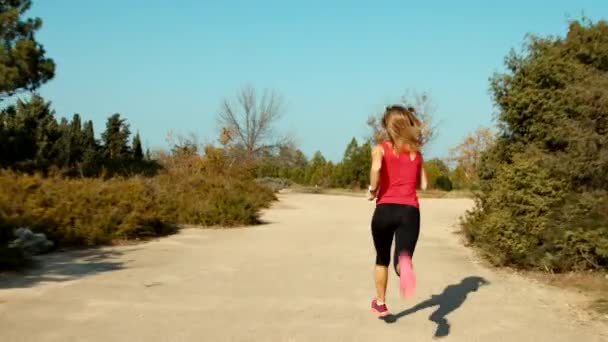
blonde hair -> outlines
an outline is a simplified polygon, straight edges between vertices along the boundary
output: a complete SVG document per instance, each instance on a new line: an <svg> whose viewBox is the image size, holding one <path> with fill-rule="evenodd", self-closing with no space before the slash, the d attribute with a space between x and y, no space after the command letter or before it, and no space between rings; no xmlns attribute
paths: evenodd
<svg viewBox="0 0 608 342"><path fill-rule="evenodd" d="M417 152L421 148L423 143L422 138L422 122L416 117L414 108L396 105L386 107L383 117L382 125L386 133L386 138L391 141L394 152Z"/></svg>

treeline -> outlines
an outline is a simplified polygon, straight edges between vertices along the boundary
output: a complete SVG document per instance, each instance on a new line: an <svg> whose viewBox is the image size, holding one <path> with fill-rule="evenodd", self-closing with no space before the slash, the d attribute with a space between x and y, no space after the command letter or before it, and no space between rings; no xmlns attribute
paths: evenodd
<svg viewBox="0 0 608 342"><path fill-rule="evenodd" d="M256 176L260 178L268 177L288 180L296 184L308 186L328 188L363 189L367 188L369 180L369 172L371 165L371 151L373 144L371 140L367 140L360 144L356 138L352 139L345 149L342 160L336 163L327 160L319 150L308 160L303 152L289 145L280 147L276 153L268 153L261 158L255 170ZM475 172L477 165L470 161L476 158L478 146L472 146L465 144L475 137L468 135L464 143L453 149L451 156L445 160L438 158L426 160L424 164L429 183L429 188L443 191L460 190L473 190L477 188L477 176ZM489 130L483 129L476 132L483 131L485 135Z"/></svg>
<svg viewBox="0 0 608 342"><path fill-rule="evenodd" d="M149 149L144 152L139 132L132 136L130 125L119 113L108 117L105 128L97 140L92 121L86 121L78 114L74 114L71 120L56 117L50 103L34 94L28 101L20 100L0 112L0 167L25 172L58 173L65 176L78 177L153 175L159 170L161 164L151 159ZM256 177L282 178L297 184L327 188L366 188L368 183L372 143L369 139L361 143L353 137L345 149L342 160L336 163L328 161L319 150L310 158L291 144L283 144L273 149L269 149L255 158L253 171ZM475 187L475 183L467 172L472 173L476 166L467 167L463 157L453 157L457 166L451 169L446 161L436 158L424 162L431 188L447 191ZM199 153L200 149L193 141L172 146L173 155ZM231 153L236 158L247 159L242 151ZM468 147L467 151L455 155L466 155L476 149Z"/></svg>
<svg viewBox="0 0 608 342"><path fill-rule="evenodd" d="M369 117L366 123L371 137L360 141L354 138L346 144L342 158L339 162L328 161L319 150L309 158L291 142L290 138L278 135L273 126L284 114L283 100L278 92L265 90L261 94L254 86L246 85L237 92L234 98L225 99L217 118L223 128L219 140L222 145L226 147L233 159L249 161L255 176L278 188L287 186L291 183L322 188L343 188L360 189L367 188L371 163L371 150L378 138L384 135L381 123L383 112ZM430 187L448 191L454 189L468 189L475 185L475 173L467 171L476 165L469 160L477 153L468 153L479 148L478 144L463 144L462 148L455 149L455 161L435 159L426 161L426 166L430 176ZM401 100L405 105L417 108L417 114L424 120L423 140L430 143L436 135L436 125L433 119L433 102L429 94L411 91L402 96ZM196 147L191 141L183 144L180 148L183 152L196 151Z"/></svg>
<svg viewBox="0 0 608 342"><path fill-rule="evenodd" d="M356 138L353 138L346 148L342 160L337 163L329 162L318 150L309 161L301 151L288 145L279 148L277 153L267 154L261 158L255 171L256 177L270 177L287 179L297 184L322 187L359 188L365 188L368 181L371 153L370 142L359 144Z"/></svg>
<svg viewBox="0 0 608 342"><path fill-rule="evenodd" d="M149 158L149 153L144 153L139 133L131 137L130 125L118 114L113 114L108 118L105 129L101 134L101 141L96 138L92 121L82 121L80 114L74 114L70 121L65 118L57 119L49 102L34 94L28 101L20 100L0 111L0 168L7 168L17 171L47 173L51 171L59 172L63 175L93 177L104 175L154 174L159 166Z"/></svg>

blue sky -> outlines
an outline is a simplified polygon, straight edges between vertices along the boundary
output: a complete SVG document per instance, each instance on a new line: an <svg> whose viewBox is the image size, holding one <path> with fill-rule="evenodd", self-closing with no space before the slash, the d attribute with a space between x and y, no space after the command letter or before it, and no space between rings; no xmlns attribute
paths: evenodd
<svg viewBox="0 0 608 342"><path fill-rule="evenodd" d="M427 150L427 157L442 157L470 131L481 125L492 126L494 110L488 90L488 78L502 67L503 58L511 48L521 48L525 34L564 35L568 18L578 18L583 13L593 20L608 18L608 1L602 0L515 0L498 2L465 0L459 1L318 1L123 0L87 1L73 0L35 1L29 14L42 17L44 26L37 36L57 65L57 78L42 87L41 94L51 101L58 115L71 117L76 112L93 121L99 135L109 114L119 112L126 117L134 130L139 130L145 143L152 149L166 147L166 133L171 130L180 134L197 133L202 142L214 140L217 134L216 115L222 99L234 95L243 84L275 89L286 99L287 111L279 126L284 132L293 132L299 145L308 156L320 149L329 159L339 160L349 140L367 134L366 117L397 101L407 89L431 92L436 108L435 116L440 122L439 137Z"/></svg>

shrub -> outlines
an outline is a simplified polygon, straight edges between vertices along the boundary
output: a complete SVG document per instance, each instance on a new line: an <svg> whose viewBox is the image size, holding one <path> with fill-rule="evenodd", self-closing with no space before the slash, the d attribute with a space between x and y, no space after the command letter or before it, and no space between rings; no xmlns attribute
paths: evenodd
<svg viewBox="0 0 608 342"><path fill-rule="evenodd" d="M467 215L463 225L464 231L470 242L479 246L494 263L500 265L516 265L528 267L537 265L538 248L543 244L549 226L548 215L564 198L564 183L550 177L549 173L543 166L541 156L534 150L527 153L515 155L511 164L501 165L496 171L492 182L486 183L484 191L477 199L477 208Z"/></svg>
<svg viewBox="0 0 608 342"><path fill-rule="evenodd" d="M452 182L448 176L443 175L438 177L435 181L435 188L445 191L452 191L453 187Z"/></svg>
<svg viewBox="0 0 608 342"><path fill-rule="evenodd" d="M608 194L605 190L581 193L569 193L566 197L565 205L554 211L549 216L548 230L542 240L546 242L536 253L544 268L559 271L594 269L598 270L604 268L608 265Z"/></svg>
<svg viewBox="0 0 608 342"><path fill-rule="evenodd" d="M0 227L3 231L2 235L5 240L12 234L12 230L17 227L28 227L37 232L45 233L49 239L59 245L89 245L106 244L118 239L122 239L155 236L171 233L175 231L172 221L164 220L158 209L158 197L151 186L141 178L104 180L96 179L66 179L58 177L44 178L38 175L25 175L4 172L0 174L0 188L4 189L0 196Z"/></svg>
<svg viewBox="0 0 608 342"><path fill-rule="evenodd" d="M253 177L253 168L249 163L230 160L226 153L223 149L207 146L205 150L205 154L202 158L195 154L161 158L161 163L167 171L151 179L159 194L163 215L174 222L207 226L235 226L255 224L259 222L260 210L268 207L270 203L276 199L274 192L268 188L256 183Z"/></svg>
<svg viewBox="0 0 608 342"><path fill-rule="evenodd" d="M507 73L496 75L491 82L494 99L500 111L497 117L501 131L495 143L482 154L479 170L479 189L476 207L463 219L463 228L470 242L479 247L495 264L549 270L559 272L588 269L608 269L608 38L608 22L602 21L595 24L587 22L572 22L565 38L546 38L532 37L524 54L512 54L506 59Z"/></svg>
<svg viewBox="0 0 608 342"><path fill-rule="evenodd" d="M448 176L449 172L449 168L448 167L443 160L436 158L424 161L424 167L426 174L429 187L434 189L438 189L437 181L440 177L444 176Z"/></svg>
<svg viewBox="0 0 608 342"><path fill-rule="evenodd" d="M259 223L260 210L267 207L276 198L273 191L263 186L257 184L252 180L233 177L201 174L184 174L180 173L174 174L169 173L157 176L149 181L157 190L159 202L159 209L163 217L172 222L208 226L223 226L227 227L243 225L249 225Z"/></svg>
<svg viewBox="0 0 608 342"><path fill-rule="evenodd" d="M154 177L143 177L100 179L79 179L18 174L6 171L0 173L0 247L13 238L13 228L28 227L34 231L43 233L58 246L86 246L111 243L115 240L154 237L176 232L176 224L191 224L207 226L238 226L258 223L260 210L267 207L275 198L273 191L256 183L245 174L238 176L228 169L224 169L227 174L218 174L205 169L210 165L198 157L189 168L173 168Z"/></svg>

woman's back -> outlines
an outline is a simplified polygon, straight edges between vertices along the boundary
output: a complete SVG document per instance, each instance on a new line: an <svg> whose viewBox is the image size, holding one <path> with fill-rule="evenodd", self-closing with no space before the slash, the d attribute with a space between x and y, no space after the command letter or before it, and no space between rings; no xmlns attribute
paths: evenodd
<svg viewBox="0 0 608 342"><path fill-rule="evenodd" d="M380 171L380 182L377 197L377 204L389 204L387 203L409 205L419 207L419 204L416 190L421 169L422 159L419 152L403 152L395 153L390 142L385 142L381 144L383 151L382 165Z"/></svg>

